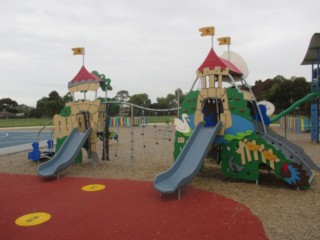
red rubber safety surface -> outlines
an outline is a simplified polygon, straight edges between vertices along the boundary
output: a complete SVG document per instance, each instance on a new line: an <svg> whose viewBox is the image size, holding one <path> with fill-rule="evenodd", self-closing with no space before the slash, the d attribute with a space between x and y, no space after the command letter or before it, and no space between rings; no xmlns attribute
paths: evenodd
<svg viewBox="0 0 320 240"><path fill-rule="evenodd" d="M189 187L182 189L180 202L175 195L160 198L159 194L153 187L152 182L108 179L77 178L63 177L58 180L50 180L35 176L0 174L0 233L1 239L7 240L20 239L45 240L69 239L85 240L92 239L96 240L117 239L184 239L267 239L261 221L246 207L239 203L220 195ZM39 225L26 227L16 225L15 220L21 216L35 212L46 212L51 214L51 220ZM81 190L82 187L90 184L102 184L106 186L104 190L93 192L86 192Z"/></svg>

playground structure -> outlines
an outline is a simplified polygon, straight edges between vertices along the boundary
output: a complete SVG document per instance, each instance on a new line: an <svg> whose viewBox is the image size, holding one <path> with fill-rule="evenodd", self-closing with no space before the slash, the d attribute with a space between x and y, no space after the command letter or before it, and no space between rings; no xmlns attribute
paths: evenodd
<svg viewBox="0 0 320 240"><path fill-rule="evenodd" d="M303 149L272 131L268 125L276 119L269 120L266 107L258 104L250 87L245 80L248 74L248 69L243 59L236 53L229 51L221 57L217 56L212 46L204 61L196 72L197 78L193 83L190 92L186 95L179 111L179 116L174 122L176 130L174 144L174 164L166 171L158 175L154 181L155 188L161 193L170 193L177 192L194 178L203 165L208 152L214 153L214 159L220 164L223 175L227 177L258 182L260 170L266 169L274 172L276 176L290 185L299 188L309 188L314 175L313 170L320 171L319 167L304 153ZM133 128L135 124L135 118L132 114L129 120L120 117L113 122L108 115L109 104L123 104L151 111L169 111L178 109L150 109L128 103L116 102L107 102L107 90L111 90L110 79L106 79L104 75L97 72L89 73L83 64L79 72L68 84L69 90L73 97L73 101L66 104L59 114L54 116L53 121L55 127L56 149L56 155L50 160L42 164L38 167L39 174L44 177L59 176L59 173L73 163L82 161L82 148L85 148L94 164L98 162L97 145L98 138L103 140L103 160L108 160L109 124L122 125L129 125ZM301 102L318 98L319 93L310 93ZM105 99L97 99L97 90L100 86L105 93ZM88 91L95 92L95 100L89 100L85 97ZM284 115L301 103L299 101L279 115ZM84 99L75 100L76 93L83 94ZM144 118L143 124L147 123Z"/></svg>
<svg viewBox="0 0 320 240"><path fill-rule="evenodd" d="M91 73L83 65L80 70L76 75L68 84L69 91L72 95L73 101L66 104L59 114L54 115L53 120L54 130L54 134L56 142L55 151L52 151L50 157L53 156L50 160L41 164L38 168L38 173L44 177L59 176L60 172L75 162L82 163L82 147L86 150L89 159L92 159L93 164L98 163L97 143L98 139L103 141L103 147L102 160L109 160L109 138L114 139L118 142L118 134L114 132L109 132L109 126L127 126L132 127L132 138L133 138L133 127L140 124L146 126L148 119L146 116L138 117L133 116L133 107L142 109L144 111L153 111L157 116L157 112L164 112L177 111L179 108L165 109L152 109L125 102L111 102L107 100L107 90L112 90L110 79L106 79L104 74L99 74L96 70ZM131 107L131 117L117 117L111 118L108 114L108 110L111 104L127 105ZM40 160L39 147L34 146L34 150L28 154L28 159L36 160ZM100 87L105 93L104 99L97 97L97 91ZM86 96L88 91L94 92L94 100L89 100ZM135 139L131 139L132 149L131 157L133 157L133 143ZM155 136L156 137L157 126L155 122L154 126ZM83 93L83 98L76 99L76 94L81 96Z"/></svg>
<svg viewBox="0 0 320 240"><path fill-rule="evenodd" d="M41 164L38 168L38 173L42 176L46 177L55 176L59 177L59 173L70 165L71 163L76 162L80 163L82 160L82 146L86 149L89 158L91 158L94 164L98 162L98 157L96 145L98 140L97 132L105 132L106 116L104 106L97 98L97 90L101 87L107 94L107 90L111 90L110 79L105 79L104 75L97 72L89 73L85 66L82 66L80 70L74 78L68 84L69 91L72 95L73 101L66 104L59 114L54 115L53 122L55 131L56 145L56 152L57 152L53 158L46 162ZM95 100L87 100L86 95L89 90L95 92ZM84 93L84 99L75 100L75 93ZM103 141L108 141L108 137L103 137Z"/></svg>
<svg viewBox="0 0 320 240"><path fill-rule="evenodd" d="M184 99L179 112L179 118L176 122L180 125L185 124L183 131L176 127L174 147L174 164L167 170L157 176L154 180L154 187L161 193L165 194L178 192L180 198L180 189L192 180L201 168L209 151L213 152L215 160L220 164L223 175L227 177L258 182L260 169L266 169L273 172L280 179L297 188L309 188L314 175L313 170L320 171L320 169L301 148L270 129L269 124L276 119L270 120L266 113L266 107L258 104L250 87L245 80L248 73L245 63L238 54L231 52L219 58L212 47L203 63L197 70L197 77L190 91ZM318 92L309 95L301 101L311 100L319 96ZM278 114L283 116L298 105L300 100L284 113ZM200 85L199 89L193 89L197 83Z"/></svg>
<svg viewBox="0 0 320 240"><path fill-rule="evenodd" d="M315 33L312 37L307 51L305 56L301 64L302 65L311 65L311 92L320 96L320 33ZM319 143L319 123L320 109L319 111L320 102L319 97L314 99L311 103L311 140L315 142Z"/></svg>

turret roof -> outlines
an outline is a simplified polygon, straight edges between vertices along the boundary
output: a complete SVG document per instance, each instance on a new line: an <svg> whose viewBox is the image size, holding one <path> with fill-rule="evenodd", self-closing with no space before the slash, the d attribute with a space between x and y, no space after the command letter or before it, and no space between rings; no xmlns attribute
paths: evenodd
<svg viewBox="0 0 320 240"><path fill-rule="evenodd" d="M76 86L81 84L90 83L100 83L101 79L95 75L89 72L85 67L86 66L82 66L82 67L80 70L72 80L68 83L68 87L71 87Z"/></svg>
<svg viewBox="0 0 320 240"><path fill-rule="evenodd" d="M217 55L213 49L214 48L211 48L206 58L202 64L198 69L199 72L203 72L203 69L206 68L213 69L216 67L221 67L222 70L226 69L224 68L229 68L229 69L231 72L231 74L240 75L242 75L242 73L237 67L227 60L219 57Z"/></svg>

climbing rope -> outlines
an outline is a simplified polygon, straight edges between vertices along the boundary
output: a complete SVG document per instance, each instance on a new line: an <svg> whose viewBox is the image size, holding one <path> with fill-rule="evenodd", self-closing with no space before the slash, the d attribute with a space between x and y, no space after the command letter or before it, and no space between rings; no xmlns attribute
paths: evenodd
<svg viewBox="0 0 320 240"><path fill-rule="evenodd" d="M142 125L141 124L142 129L141 132L142 140L143 148L146 148L145 141L145 130L146 124L144 114L144 109L142 109L142 115L141 119Z"/></svg>
<svg viewBox="0 0 320 240"><path fill-rule="evenodd" d="M154 131L155 141L156 145L158 145L157 130L157 112L155 112L155 118L154 127Z"/></svg>
<svg viewBox="0 0 320 240"><path fill-rule="evenodd" d="M169 123L169 120L167 120L167 129L168 141L171 141L171 131ZM168 111L168 116L170 116L170 111Z"/></svg>
<svg viewBox="0 0 320 240"><path fill-rule="evenodd" d="M138 123L140 122L136 123L133 110L133 107L136 107L142 109L142 115L140 119L141 121L141 136L142 144L143 148L146 148L146 138L145 140L147 123L145 116L145 110L154 112L155 119L153 127L154 131L154 135L155 143L157 146L159 144L158 137L158 131L160 131L165 134L168 141L171 141L171 134L172 132L170 128L170 124L167 122L165 129L162 129L158 127L158 111L163 112L167 111L169 116L170 115L170 111L175 111L179 109L180 108L166 109L154 109L143 107L130 103L125 103L125 105L127 105L131 106L131 117L130 136L131 134L130 140L130 144L131 158L134 158L134 141L135 143L134 134L134 130L135 124L140 124ZM119 110L118 121L116 125L117 127L117 135L120 136L120 130L122 114L123 103L119 102L112 102L111 100L110 104L115 103L120 105ZM118 151L120 146L119 143L119 137L114 140L116 140L115 149L115 157L118 157Z"/></svg>
<svg viewBox="0 0 320 240"><path fill-rule="evenodd" d="M131 133L131 138L130 143L131 141L131 149L130 147L131 153L131 158L134 158L133 151L134 153L134 119L133 110L133 106L131 106L131 130L130 135Z"/></svg>
<svg viewBox="0 0 320 240"><path fill-rule="evenodd" d="M166 133L168 137L168 141L171 141L171 131L170 126L168 121L167 126Z"/></svg>

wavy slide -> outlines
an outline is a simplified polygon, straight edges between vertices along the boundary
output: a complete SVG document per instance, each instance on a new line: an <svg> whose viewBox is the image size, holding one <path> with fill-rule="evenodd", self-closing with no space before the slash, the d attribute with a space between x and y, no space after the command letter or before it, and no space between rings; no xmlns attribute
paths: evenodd
<svg viewBox="0 0 320 240"><path fill-rule="evenodd" d="M221 121L214 127L204 127L203 123L199 123L192 133L186 144L178 157L173 165L166 171L160 174L155 178L154 183L154 187L161 193L171 193L175 192L190 182L196 175L200 169L209 150L222 126Z"/></svg>
<svg viewBox="0 0 320 240"><path fill-rule="evenodd" d="M59 150L52 159L46 162L39 165L38 170L39 175L46 177L57 176L61 171L65 169L72 164L77 156L81 150L83 145L90 136L93 130L90 128L84 132L79 132L78 128L74 128L61 146Z"/></svg>
<svg viewBox="0 0 320 240"><path fill-rule="evenodd" d="M314 93L310 93L301 99L291 105L290 107L283 111L275 117L272 120L271 118L271 123L272 123L278 120L282 117L293 111L297 107L304 103L304 102L309 101L314 98L320 96L320 94L315 92Z"/></svg>

